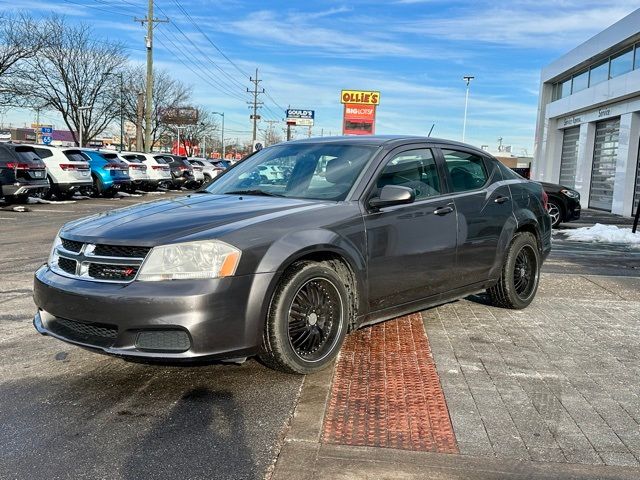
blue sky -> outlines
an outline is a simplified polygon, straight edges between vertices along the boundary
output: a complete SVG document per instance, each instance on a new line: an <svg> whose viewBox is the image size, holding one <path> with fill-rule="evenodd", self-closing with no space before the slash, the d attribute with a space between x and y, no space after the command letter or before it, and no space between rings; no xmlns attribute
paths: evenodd
<svg viewBox="0 0 640 480"><path fill-rule="evenodd" d="M340 89L368 89L381 91L381 103L378 108L377 134L426 134L434 122L434 136L461 139L464 98L463 75L473 75L466 137L469 144L496 146L498 136L514 147L514 153L532 152L540 68L637 8L630 0L530 0L458 1L452 0L306 1L157 0L156 16L168 16L172 22L156 27L155 66L173 71L175 76L192 86L196 103L226 113L228 136L249 137L250 131L249 111L244 101L250 99L243 89L251 84L239 72L253 73L257 67L268 95L264 97L263 119L282 120L281 107L316 109L316 126L312 133L340 133L342 109L339 99ZM97 36L125 42L132 61L144 63L144 28L132 18L146 15L146 0L21 0L21 6L34 12L54 11L68 16L69 20L94 24ZM22 122L32 120L33 113L14 111L6 112L3 121ZM0 0L0 8L11 8L12 1ZM191 20L182 13L180 6L189 13ZM232 65L214 46L233 61ZM55 113L46 114L54 122Z"/></svg>

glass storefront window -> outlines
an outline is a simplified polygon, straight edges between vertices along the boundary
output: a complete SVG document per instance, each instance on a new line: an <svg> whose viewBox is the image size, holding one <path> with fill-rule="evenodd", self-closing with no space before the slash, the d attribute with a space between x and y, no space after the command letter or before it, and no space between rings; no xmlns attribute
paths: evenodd
<svg viewBox="0 0 640 480"><path fill-rule="evenodd" d="M630 48L616 55L611 58L610 75L610 79L626 73L630 72L633 68L633 47Z"/></svg>
<svg viewBox="0 0 640 480"><path fill-rule="evenodd" d="M587 70L578 74L573 77L572 94L585 89L588 87L589 75L589 71Z"/></svg>
<svg viewBox="0 0 640 480"><path fill-rule="evenodd" d="M570 95L571 93L571 79L569 79L561 83L560 90L561 88L560 94L560 98L564 98Z"/></svg>
<svg viewBox="0 0 640 480"><path fill-rule="evenodd" d="M589 87L593 86L604 81L608 80L609 76L609 63L608 59L590 68L590 72Z"/></svg>

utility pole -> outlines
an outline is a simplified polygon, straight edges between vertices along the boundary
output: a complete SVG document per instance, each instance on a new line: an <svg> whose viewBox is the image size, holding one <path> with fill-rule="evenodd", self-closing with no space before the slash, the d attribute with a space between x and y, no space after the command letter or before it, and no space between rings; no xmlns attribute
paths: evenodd
<svg viewBox="0 0 640 480"><path fill-rule="evenodd" d="M144 93L139 91L137 95L136 134L136 150L140 152L143 151L143 127L142 129L144 110Z"/></svg>
<svg viewBox="0 0 640 480"><path fill-rule="evenodd" d="M153 96L153 32L155 23L168 23L169 19L160 19L154 18L153 13L154 0L148 0L148 10L147 17L143 19L134 18L134 21L142 23L141 25L147 24L146 49L147 70L146 75L146 95L145 110L144 114L145 118L144 147L145 152L151 152L151 133L152 131L151 120L153 104L152 102Z"/></svg>
<svg viewBox="0 0 640 480"><path fill-rule="evenodd" d="M222 158L224 161L226 152L225 149L225 138L224 134L225 126L225 116L224 112L212 112L213 114L220 115L222 118L222 129L221 134Z"/></svg>
<svg viewBox="0 0 640 480"><path fill-rule="evenodd" d="M462 142L465 142L466 128L467 116L468 102L470 86L470 82L476 77L473 76L464 76L463 79L466 83L465 105L464 112L463 127L462 138Z"/></svg>
<svg viewBox="0 0 640 480"><path fill-rule="evenodd" d="M253 120L253 125L252 142L255 143L257 139L257 122L260 118L257 113L259 107L260 109L263 102L258 102L258 95L265 92L264 88L259 89L259 84L261 81L258 77L258 68L256 68L255 78L251 77L250 76L250 80L254 85L253 91L247 88L247 92L253 94L253 102L247 102L253 110L253 113L250 118Z"/></svg>

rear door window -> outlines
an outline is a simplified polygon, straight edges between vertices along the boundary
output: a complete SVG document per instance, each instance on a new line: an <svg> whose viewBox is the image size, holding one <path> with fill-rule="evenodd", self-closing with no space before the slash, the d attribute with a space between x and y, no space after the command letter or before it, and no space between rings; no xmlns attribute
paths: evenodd
<svg viewBox="0 0 640 480"><path fill-rule="evenodd" d="M485 163L482 156L462 151L450 150L442 150L446 166L450 176L453 192L463 192L478 189L484 186L488 180L488 176Z"/></svg>

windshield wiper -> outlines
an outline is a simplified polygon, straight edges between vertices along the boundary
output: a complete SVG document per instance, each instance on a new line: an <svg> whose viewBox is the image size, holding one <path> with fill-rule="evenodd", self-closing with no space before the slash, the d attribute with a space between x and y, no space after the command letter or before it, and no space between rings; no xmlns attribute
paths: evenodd
<svg viewBox="0 0 640 480"><path fill-rule="evenodd" d="M245 190L238 190L226 192L223 193L228 194L251 195L279 197L283 197L285 195L278 194L257 189L247 189Z"/></svg>

